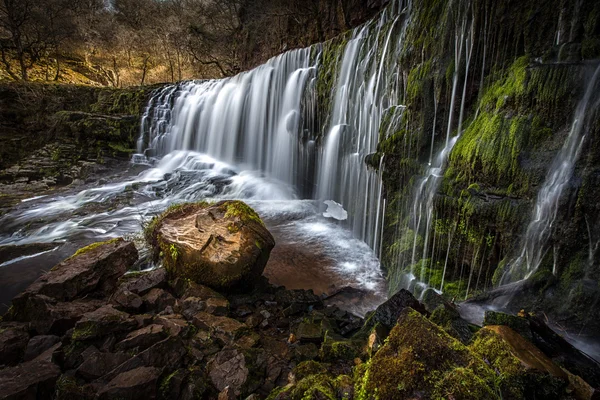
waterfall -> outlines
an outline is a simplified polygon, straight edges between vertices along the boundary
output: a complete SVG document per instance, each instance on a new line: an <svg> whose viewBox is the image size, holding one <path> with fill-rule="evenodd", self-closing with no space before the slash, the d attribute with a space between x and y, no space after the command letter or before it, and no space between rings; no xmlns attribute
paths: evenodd
<svg viewBox="0 0 600 400"><path fill-rule="evenodd" d="M562 193L568 185L583 144L586 138L584 130L589 119L588 109L591 98L596 92L596 83L600 74L600 66L599 64L588 84L584 94L576 108L569 133L561 149L556 156L539 191L531 219L526 231L520 254L508 267L501 280L501 284L506 284L528 278L537 271L548 250L547 243L552 233L554 223L556 219Z"/></svg>
<svg viewBox="0 0 600 400"><path fill-rule="evenodd" d="M311 60L311 47L287 52L252 70L227 79L184 83L165 87L153 96L142 119L142 132L138 141L138 151L159 158L175 150L193 150L208 154L218 160L251 169L264 171L274 178L291 185L297 185L304 178L297 173L308 169L311 154L305 151L308 145L302 136L303 122L301 106L306 87L315 76L315 64Z"/></svg>
<svg viewBox="0 0 600 400"><path fill-rule="evenodd" d="M331 114L323 118L326 127L316 127L315 82L320 71L321 46L289 51L252 70L227 79L183 83L165 87L152 97L143 117L136 162L154 162L174 150L192 150L207 154L216 159L246 169L257 170L290 186L300 197L325 201L333 200L347 211L348 219L344 224L352 231L355 237L364 241L376 251L380 241L382 214L382 162L378 171L368 168L365 162L366 156L376 152L383 115L391 107L397 106L399 80L394 61L401 46L406 19L402 13L406 3L401 1L386 8L379 17L354 30L343 50L335 81Z"/></svg>

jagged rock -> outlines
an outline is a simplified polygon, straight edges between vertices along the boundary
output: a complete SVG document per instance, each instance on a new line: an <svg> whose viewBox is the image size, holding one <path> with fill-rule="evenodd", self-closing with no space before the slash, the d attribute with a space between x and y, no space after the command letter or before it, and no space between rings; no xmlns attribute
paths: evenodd
<svg viewBox="0 0 600 400"><path fill-rule="evenodd" d="M167 335L166 329L163 325L153 324L129 333L124 340L116 344L116 349L125 351L129 349L138 348L139 350L143 350L164 339Z"/></svg>
<svg viewBox="0 0 600 400"><path fill-rule="evenodd" d="M225 297L211 288L201 284L186 279L176 278L172 285L174 291L177 296L183 299L190 297L195 297L200 299L204 301L210 298L219 298L224 299Z"/></svg>
<svg viewBox="0 0 600 400"><path fill-rule="evenodd" d="M117 310L111 305L105 305L94 311L84 314L82 318L76 324L72 336L72 340L87 340L102 337L114 333L122 332L131 330L137 328L137 322L126 313Z"/></svg>
<svg viewBox="0 0 600 400"><path fill-rule="evenodd" d="M201 203L183 205L160 216L153 224L148 233L148 238L155 249L155 254L163 253L165 267L171 276L185 278L215 288L227 289L237 286L249 286L261 276L274 244L274 239L255 212L241 201L225 201L212 205Z"/></svg>
<svg viewBox="0 0 600 400"><path fill-rule="evenodd" d="M400 315L404 309L409 307L425 315L428 314L426 310L422 304L418 302L410 292L404 289L402 289L395 294L384 303L377 307L370 321L372 325L379 323L390 329L394 327Z"/></svg>
<svg viewBox="0 0 600 400"><path fill-rule="evenodd" d="M167 306L173 307L176 302L175 298L169 293L162 289L158 288L153 288L143 297L143 301L146 308L146 310L151 310L156 312L160 312L164 310Z"/></svg>
<svg viewBox="0 0 600 400"><path fill-rule="evenodd" d="M120 287L117 291L111 298L111 304L112 304L126 312L138 312L141 308L143 304L142 298L138 295L124 288Z"/></svg>
<svg viewBox="0 0 600 400"><path fill-rule="evenodd" d="M305 307L322 305L322 299L318 296L316 296L312 290L304 290L298 289L296 290L281 290L275 293L275 301L285 307L291 306L298 307L293 304L304 305Z"/></svg>
<svg viewBox="0 0 600 400"><path fill-rule="evenodd" d="M226 317L212 315L205 312L200 312L194 316L193 323L197 328L210 331L211 335L223 342L226 345L237 338L247 326L239 321Z"/></svg>
<svg viewBox="0 0 600 400"><path fill-rule="evenodd" d="M94 352L86 357L81 365L76 370L77 375L87 380L92 380L100 377L107 373L131 358L131 356L122 352L112 353Z"/></svg>
<svg viewBox="0 0 600 400"><path fill-rule="evenodd" d="M102 382L107 382L113 379L119 374L141 367L151 367L171 369L176 369L180 364L182 359L186 353L186 349L181 339L177 337L168 337L136 355L120 365L116 368L105 375L99 380Z"/></svg>
<svg viewBox="0 0 600 400"><path fill-rule="evenodd" d="M29 340L29 336L26 324L12 323L2 323L0 326L0 365L13 365L19 362L19 361L25 352Z"/></svg>
<svg viewBox="0 0 600 400"><path fill-rule="evenodd" d="M217 354L215 358L208 364L207 368L209 372L209 376L213 384L219 391L223 391L228 387L233 390L236 396L240 396L242 387L246 382L249 375L249 371L246 365L246 360L243 354L235 348L225 348Z"/></svg>
<svg viewBox="0 0 600 400"><path fill-rule="evenodd" d="M157 396L157 382L161 373L161 369L152 367L139 367L119 374L106 385L98 391L98 399L117 399L121 398L126 399L155 399Z"/></svg>
<svg viewBox="0 0 600 400"><path fill-rule="evenodd" d="M231 387L227 386L224 390L220 392L218 396L218 400L236 400L236 396L234 391Z"/></svg>
<svg viewBox="0 0 600 400"><path fill-rule="evenodd" d="M206 375L205 371L198 367L189 367L188 370L189 374L186 380L186 382L181 392L180 400L194 400L200 398L206 398L205 393L207 392L209 379Z"/></svg>
<svg viewBox="0 0 600 400"><path fill-rule="evenodd" d="M81 319L84 314L95 310L102 306L104 302L100 300L90 299L84 299L67 302L61 302L43 295L36 295L28 298L24 306L17 312L11 313L11 318L17 321L25 321L30 322L31 327L39 334L51 334L62 335L68 330L74 327L77 321Z"/></svg>
<svg viewBox="0 0 600 400"><path fill-rule="evenodd" d="M229 311L229 303L227 299L223 298L210 298L206 300L206 312L214 315L221 316L226 316Z"/></svg>
<svg viewBox="0 0 600 400"><path fill-rule="evenodd" d="M40 335L38 336L34 336L27 344L24 356L24 361L28 361L32 360L40 355L60 341L60 337L53 335Z"/></svg>
<svg viewBox="0 0 600 400"><path fill-rule="evenodd" d="M297 346L294 350L294 355L297 360L302 361L312 360L318 357L319 349L315 343L310 343L306 344Z"/></svg>
<svg viewBox="0 0 600 400"><path fill-rule="evenodd" d="M186 320L181 315L176 314L160 316L155 320L156 324L164 325L166 333L172 336L186 336L190 328L190 326Z"/></svg>
<svg viewBox="0 0 600 400"><path fill-rule="evenodd" d="M165 288L167 285L167 271L163 268L159 268L154 270L146 272L127 274L121 280L119 290L126 290L138 295L142 296L154 288Z"/></svg>
<svg viewBox="0 0 600 400"><path fill-rule="evenodd" d="M53 352L61 345L57 344L35 359L18 365L0 370L0 399L39 399L52 398L54 391L56 382L61 373L60 368L55 364L51 360Z"/></svg>
<svg viewBox="0 0 600 400"><path fill-rule="evenodd" d="M18 316L22 309L26 307L28 299L37 295L43 295L59 301L69 301L88 293L99 291L105 294L110 293L116 288L117 281L138 258L137 250L132 242L127 242L120 238L104 242L95 243L81 249L71 257L54 267L50 271L43 275L18 296L13 299L14 314Z"/></svg>

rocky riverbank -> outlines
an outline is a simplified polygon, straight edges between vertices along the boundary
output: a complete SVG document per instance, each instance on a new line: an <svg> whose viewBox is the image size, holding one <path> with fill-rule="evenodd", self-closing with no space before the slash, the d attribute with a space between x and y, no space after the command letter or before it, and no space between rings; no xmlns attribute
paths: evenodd
<svg viewBox="0 0 600 400"><path fill-rule="evenodd" d="M178 206L155 220L147 232L149 238L158 239L155 256L167 267L145 272L127 272L139 257L135 245L120 238L84 247L46 273L12 301L12 306L0 323L0 399L48 398L67 399L239 399L382 399L423 398L470 399L497 398L592 399L598 396L592 387L600 385L600 371L596 363L566 345L537 317L524 313L520 317L488 312L484 329L462 321L455 306L432 293L421 305L408 291L400 291L363 320L331 305L311 291L286 289L271 285L260 275L270 251L269 234L253 210L238 201ZM227 266L247 266L253 273L246 275L234 274L217 291L202 283L213 274L189 274L190 269L207 268L227 274ZM239 245L252 242L256 251L241 253ZM175 243L166 241L177 229L183 229ZM208 240L187 240L202 237Z"/></svg>

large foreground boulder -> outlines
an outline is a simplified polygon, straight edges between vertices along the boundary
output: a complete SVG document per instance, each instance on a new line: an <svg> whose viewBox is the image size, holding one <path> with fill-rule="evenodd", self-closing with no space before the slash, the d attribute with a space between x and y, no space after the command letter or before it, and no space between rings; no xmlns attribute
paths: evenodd
<svg viewBox="0 0 600 400"><path fill-rule="evenodd" d="M146 231L146 237L155 250L155 257L162 257L165 267L171 278L181 277L219 289L251 285L262 273L275 243L272 236L256 213L244 203L239 201L224 201L214 204L202 203L184 204L173 207L154 220Z"/></svg>

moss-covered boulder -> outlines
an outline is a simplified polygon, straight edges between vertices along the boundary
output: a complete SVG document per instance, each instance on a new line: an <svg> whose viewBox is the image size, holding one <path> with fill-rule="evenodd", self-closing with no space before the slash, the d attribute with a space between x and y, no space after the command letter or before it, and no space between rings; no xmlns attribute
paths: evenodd
<svg viewBox="0 0 600 400"><path fill-rule="evenodd" d="M400 315L397 325L392 329L386 343L358 374L356 391L359 399L390 399L441 398L468 399L482 398L497 399L498 395L493 391L494 373L482 360L474 357L468 348L450 336L442 329L411 308L405 308Z"/></svg>
<svg viewBox="0 0 600 400"><path fill-rule="evenodd" d="M201 203L191 203L174 206L152 221L146 231L146 237L154 249L155 258L162 258L165 267L171 278L183 278L218 289L229 289L235 287L249 286L261 276L275 242L272 236L260 218L251 208L241 201L223 201L215 204Z"/></svg>
<svg viewBox="0 0 600 400"><path fill-rule="evenodd" d="M504 398L512 399L529 398L560 399L565 397L568 381L568 376L560 367L555 364L536 347L508 326L496 325L483 327L474 337L470 349L475 355L486 360L498 375L496 382Z"/></svg>

